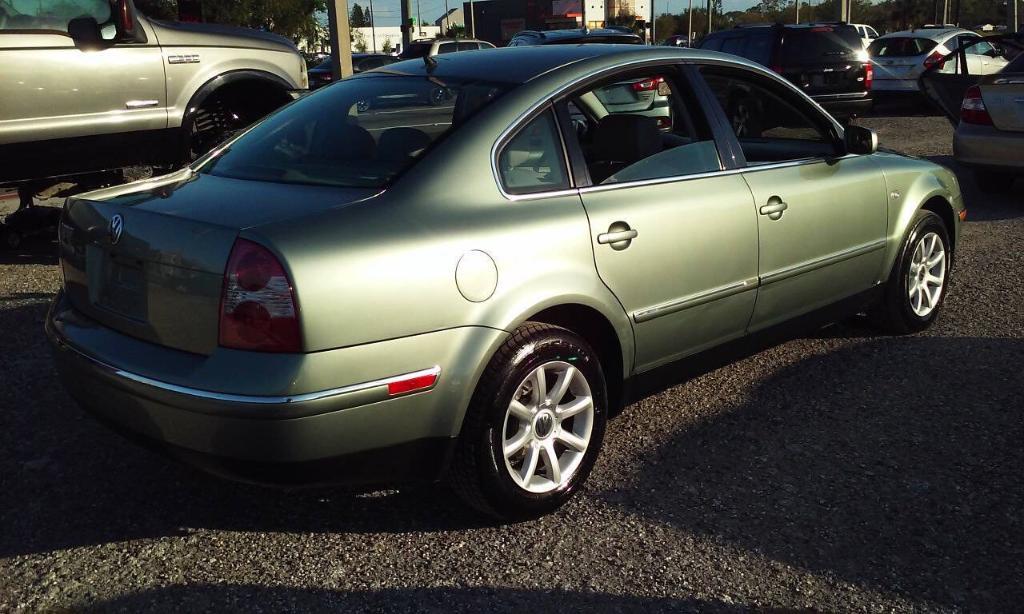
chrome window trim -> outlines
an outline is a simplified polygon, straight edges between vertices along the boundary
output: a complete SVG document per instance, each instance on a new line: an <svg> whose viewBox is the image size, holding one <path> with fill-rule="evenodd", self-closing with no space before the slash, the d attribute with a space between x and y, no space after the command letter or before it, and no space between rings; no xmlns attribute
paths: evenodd
<svg viewBox="0 0 1024 614"><path fill-rule="evenodd" d="M759 285L759 278L750 278L676 299L637 311L632 314L633 319L637 324L686 309L738 294L749 290L756 289Z"/></svg>
<svg viewBox="0 0 1024 614"><path fill-rule="evenodd" d="M760 276L760 285L766 285L787 279L809 272L884 248L887 243L887 239L879 239L821 257L777 270Z"/></svg>
<svg viewBox="0 0 1024 614"><path fill-rule="evenodd" d="M340 396L386 386L391 383L422 376L434 375L437 379L431 388L419 389L413 392L422 392L435 388L440 377L441 368L437 365L427 369L351 385L313 392L293 395L270 396L221 393L173 384L124 370L109 364L85 353L65 342L61 341L61 347L70 351L112 376L168 392L214 401L256 405L285 405L309 402ZM386 398L396 398L403 395L393 395Z"/></svg>

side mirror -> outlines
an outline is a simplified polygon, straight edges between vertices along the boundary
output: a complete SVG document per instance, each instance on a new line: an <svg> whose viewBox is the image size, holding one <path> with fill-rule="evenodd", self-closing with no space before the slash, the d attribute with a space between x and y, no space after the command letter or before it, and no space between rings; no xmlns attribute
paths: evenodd
<svg viewBox="0 0 1024 614"><path fill-rule="evenodd" d="M100 27L95 18L91 16L85 16L72 19L68 24L68 33L74 42L76 48L82 51L94 51L106 48L108 46L107 42L103 39Z"/></svg>
<svg viewBox="0 0 1024 614"><path fill-rule="evenodd" d="M846 125L844 132L844 140L847 153L861 155L869 155L875 153L878 147L878 141L877 134L872 130L861 126L851 125Z"/></svg>

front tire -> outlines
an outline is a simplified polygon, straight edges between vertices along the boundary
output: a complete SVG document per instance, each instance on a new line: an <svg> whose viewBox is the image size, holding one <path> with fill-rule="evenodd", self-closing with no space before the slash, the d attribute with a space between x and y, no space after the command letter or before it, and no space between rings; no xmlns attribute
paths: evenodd
<svg viewBox="0 0 1024 614"><path fill-rule="evenodd" d="M472 507L503 520L517 520L535 517L555 510L571 498L589 475L601 447L607 418L607 396L604 375L597 355L583 339L568 330L547 324L527 323L514 332L490 361L472 398L449 470L449 479L455 491Z"/></svg>
<svg viewBox="0 0 1024 614"><path fill-rule="evenodd" d="M873 321L882 329L895 334L914 333L925 329L933 323L942 307L949 281L952 254L947 228L937 214L926 209L918 212L903 244L881 300L871 314Z"/></svg>

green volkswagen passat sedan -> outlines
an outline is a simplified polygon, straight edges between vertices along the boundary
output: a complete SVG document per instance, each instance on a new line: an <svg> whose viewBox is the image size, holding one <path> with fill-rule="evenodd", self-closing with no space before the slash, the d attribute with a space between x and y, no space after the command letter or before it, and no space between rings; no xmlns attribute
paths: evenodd
<svg viewBox="0 0 1024 614"><path fill-rule="evenodd" d="M953 174L925 161L875 151L875 137L866 128L843 128L792 85L759 66L723 54L679 49L589 45L511 48L403 62L330 85L292 104L178 173L69 199L59 229L64 285L46 320L63 382L78 403L117 429L221 475L263 483L306 484L447 479L471 505L502 518L523 518L553 510L581 487L599 454L609 414L688 365L709 364L710 357L801 324L867 309L890 332L916 332L932 323L942 304L965 206ZM609 84L657 78L671 105L670 121L607 110L595 92Z"/></svg>

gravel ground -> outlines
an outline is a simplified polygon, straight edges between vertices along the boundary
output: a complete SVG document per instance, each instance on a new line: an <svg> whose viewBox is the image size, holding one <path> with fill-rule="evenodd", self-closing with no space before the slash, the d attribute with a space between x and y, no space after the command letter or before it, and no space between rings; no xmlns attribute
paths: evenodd
<svg viewBox="0 0 1024 614"><path fill-rule="evenodd" d="M209 611L363 610L418 611L496 610L743 611L750 609L803 609L833 611L1011 611L1024 603L1024 517L1022 389L1024 385L1024 203L1019 192L1013 197L987 198L962 174L970 212L944 315L928 333L906 338L883 338L857 322L836 326L736 362L630 407L610 425L605 449L585 492L559 513L533 522L495 527L468 513L441 488L365 493L330 491L287 493L222 482L165 461L114 436L78 410L58 386L41 330L47 301L60 283L48 248L0 264L0 374L5 392L0 418L0 610ZM880 131L883 145L949 164L951 129L941 117L868 118L861 122Z"/></svg>

